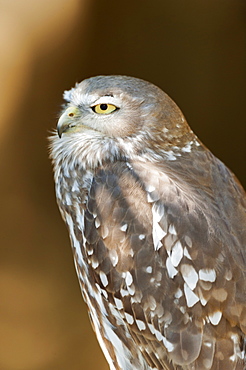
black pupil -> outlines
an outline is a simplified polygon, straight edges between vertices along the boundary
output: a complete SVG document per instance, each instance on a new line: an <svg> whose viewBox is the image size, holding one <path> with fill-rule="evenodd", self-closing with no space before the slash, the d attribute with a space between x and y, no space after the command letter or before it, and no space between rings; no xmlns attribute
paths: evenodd
<svg viewBox="0 0 246 370"><path fill-rule="evenodd" d="M107 104L101 104L100 107L101 110L107 110L108 106Z"/></svg>

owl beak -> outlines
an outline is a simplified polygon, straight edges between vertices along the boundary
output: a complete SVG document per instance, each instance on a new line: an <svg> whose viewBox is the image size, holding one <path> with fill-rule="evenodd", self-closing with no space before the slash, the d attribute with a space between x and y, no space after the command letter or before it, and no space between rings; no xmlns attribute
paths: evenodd
<svg viewBox="0 0 246 370"><path fill-rule="evenodd" d="M59 137L61 138L62 134L67 131L71 128L77 125L77 118L79 117L80 113L79 109L76 107L70 107L65 110L65 111L60 117L58 121L57 128L57 132Z"/></svg>

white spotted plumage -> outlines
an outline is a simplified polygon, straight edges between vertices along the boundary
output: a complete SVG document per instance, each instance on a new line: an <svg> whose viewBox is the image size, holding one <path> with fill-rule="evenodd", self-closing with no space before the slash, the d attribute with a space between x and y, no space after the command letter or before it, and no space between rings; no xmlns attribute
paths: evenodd
<svg viewBox="0 0 246 370"><path fill-rule="evenodd" d="M74 255L76 269L83 296L87 304L97 337L111 370L144 370L181 369L190 370L243 369L245 365L244 343L246 331L246 211L245 193L229 170L204 147L188 126L183 115L173 101L157 87L142 80L119 76L98 76L84 81L63 95L69 104L58 121L58 133L51 138L51 156L53 161L57 200L62 216L68 227ZM113 106L109 114L103 114L108 104ZM95 105L99 105L102 115L95 112Z"/></svg>

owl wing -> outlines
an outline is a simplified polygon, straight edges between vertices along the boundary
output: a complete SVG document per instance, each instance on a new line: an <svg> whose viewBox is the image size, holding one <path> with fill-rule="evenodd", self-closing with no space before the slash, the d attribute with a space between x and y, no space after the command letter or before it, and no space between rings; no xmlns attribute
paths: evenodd
<svg viewBox="0 0 246 370"><path fill-rule="evenodd" d="M118 162L100 167L94 176L88 197L84 223L84 243L86 256L93 271L93 277L100 288L105 300L119 312L127 333L122 340L126 341L129 334L142 353L151 369L191 368L202 369L227 369L242 368L244 356L243 340L246 326L245 264L242 260L242 249L236 235L231 233L218 205L213 201L213 192L208 189L201 192L202 184L191 183L187 174L180 167L178 173L184 173L183 177L153 163L135 162ZM239 260L244 269L239 267Z"/></svg>

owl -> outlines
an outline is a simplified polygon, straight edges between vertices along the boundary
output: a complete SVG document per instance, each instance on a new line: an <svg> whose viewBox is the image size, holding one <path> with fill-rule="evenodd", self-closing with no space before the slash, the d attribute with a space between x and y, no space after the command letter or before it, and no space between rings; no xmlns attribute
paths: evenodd
<svg viewBox="0 0 246 370"><path fill-rule="evenodd" d="M206 148L191 130L179 108L161 89L150 83L140 79L124 76L97 76L85 80L63 94L66 104L58 122L57 130L50 139L51 160L53 164L57 203L70 236L76 270L83 297L87 305L94 331L111 370L158 370L165 369L206 370L211 369L228 370L245 368L246 302L246 197L243 188L229 169Z"/></svg>

